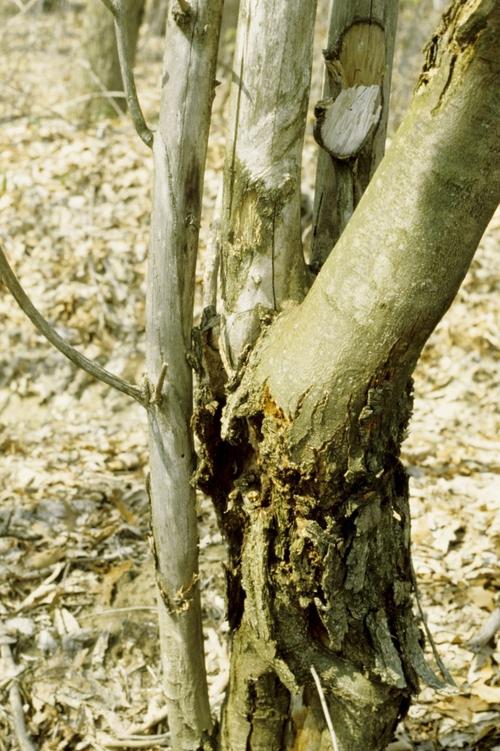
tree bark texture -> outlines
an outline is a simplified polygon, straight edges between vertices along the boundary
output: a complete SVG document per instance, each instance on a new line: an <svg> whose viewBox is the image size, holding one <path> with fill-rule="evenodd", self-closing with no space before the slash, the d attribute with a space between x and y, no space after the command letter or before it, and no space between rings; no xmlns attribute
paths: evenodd
<svg viewBox="0 0 500 751"><path fill-rule="evenodd" d="M315 0L306 3L271 0L256 3L251 0L241 0L234 63L222 215L221 278L223 353L228 371L233 373L245 348L252 345L259 333L262 319L271 311L281 310L286 300L302 300L308 285L301 244L300 209L300 165L310 82L313 36L316 5Z"/></svg>
<svg viewBox="0 0 500 751"><path fill-rule="evenodd" d="M72 93L77 99L71 112L83 122L91 122L101 117L112 117L127 109L125 96L109 96L109 92L119 93L124 91L117 49L113 16L101 0L87 0L83 13L83 23L82 42L83 60L79 61L76 69ZM144 0L125 0L127 7L128 29L128 43L132 66L134 61L139 29L142 19L144 7Z"/></svg>
<svg viewBox="0 0 500 751"><path fill-rule="evenodd" d="M149 413L150 457L150 492L160 620L161 649L172 746L175 751L201 748L201 739L211 728L204 659L198 580L198 539L194 489L191 482L195 461L190 424L192 409L192 364L191 339L196 260L206 151L215 81L215 72L222 0L193 0L189 4L173 3L167 22L167 43L159 127L155 134L153 146L155 175L148 278L146 328L147 352L147 375L151 397Z"/></svg>
<svg viewBox="0 0 500 751"><path fill-rule="evenodd" d="M227 402L210 403L196 415L202 448L199 482L212 495L229 543L228 612L233 637L230 682L223 715L220 747L225 751L321 751L332 748L310 667L314 666L324 689L340 751L383 750L399 718L403 716L420 681L436 686L441 682L424 661L421 635L411 607L414 584L411 565L408 481L398 455L411 410L411 375L425 341L453 300L500 196L500 158L496 125L500 114L500 63L496 52L500 41L500 9L494 0L454 1L428 48L425 66L410 110L357 209L303 303L285 311L264 331L241 373L227 384Z"/></svg>
<svg viewBox="0 0 500 751"><path fill-rule="evenodd" d="M324 51L325 65L323 99L316 107L317 122L314 133L321 147L318 156L313 221L311 256L311 268L317 273L333 248L352 214L384 153L388 114L391 77L399 0L332 0L327 47ZM329 119L345 134L360 133L360 138L346 151L339 152L322 136ZM370 108L370 100L362 97L363 92L377 98L374 115L365 128L359 126L356 113L362 118Z"/></svg>

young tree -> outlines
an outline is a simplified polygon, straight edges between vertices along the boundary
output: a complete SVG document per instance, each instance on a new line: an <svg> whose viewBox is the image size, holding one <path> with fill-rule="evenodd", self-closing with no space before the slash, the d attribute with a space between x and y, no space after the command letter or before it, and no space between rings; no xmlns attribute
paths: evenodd
<svg viewBox="0 0 500 751"><path fill-rule="evenodd" d="M500 113L499 76L500 9L496 0L454 0L426 50L426 59L410 110L344 230L345 223L381 156L396 4L334 2L326 65L335 82L318 108L317 137L328 158L318 171L317 190L335 203L317 206L317 225L341 234L333 252L318 251L315 280L303 259L300 235L300 160L309 86L315 3L241 2L234 69L234 86L220 220L218 294L204 310L200 326L193 329L193 291L203 179L222 0L176 0L169 13L160 123L154 134L145 126L122 40L121 48L129 105L138 133L153 149L155 174L147 300L147 376L143 387L128 384L85 359L58 337L32 306L0 252L1 275L23 308L49 339L80 366L141 402L149 414L151 456L149 489L152 512L164 676L174 750L218 747L224 751L383 750L421 681L437 686L442 682L426 664L412 601L417 589L411 563L407 476L398 455L411 411L413 371L423 345L454 297L500 196L499 145L495 125ZM232 648L230 680L220 728L212 726L207 696L201 632L193 474L197 484L212 496L229 547L228 603ZM352 206L338 219L339 173ZM122 0L107 0L123 39ZM192 425L200 438L197 460L193 448ZM198 375L194 413L191 371Z"/></svg>

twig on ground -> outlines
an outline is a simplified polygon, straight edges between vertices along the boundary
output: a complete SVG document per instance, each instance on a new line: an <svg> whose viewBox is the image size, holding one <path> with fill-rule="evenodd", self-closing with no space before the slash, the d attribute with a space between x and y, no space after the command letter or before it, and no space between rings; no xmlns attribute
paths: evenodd
<svg viewBox="0 0 500 751"><path fill-rule="evenodd" d="M483 648L495 635L498 630L500 630L500 608L497 608L490 614L477 634L471 641L470 639L468 646L471 650L476 652Z"/></svg>
<svg viewBox="0 0 500 751"><path fill-rule="evenodd" d="M457 686L453 678L441 659L435 643L427 623L423 609L421 604L419 591L415 572L413 562L411 562L411 573L417 606L425 633L430 644L434 658L444 680L452 686Z"/></svg>
<svg viewBox="0 0 500 751"><path fill-rule="evenodd" d="M6 671L13 675L9 691L9 699L12 715L12 722L15 735L20 751L36 751L36 747L33 744L27 730L25 721L22 697L20 692L18 679L16 673L16 667L9 644L2 644L1 649L1 653Z"/></svg>
<svg viewBox="0 0 500 751"><path fill-rule="evenodd" d="M102 744L107 748L124 748L128 749L139 748L148 748L159 745L164 746L168 743L170 736L169 732L164 734L145 736L133 736L133 735L118 739L106 738L101 740Z"/></svg>
<svg viewBox="0 0 500 751"><path fill-rule="evenodd" d="M130 726L128 730L130 736L142 734L154 727L168 718L168 708L164 706L156 711L149 719L141 723L137 723Z"/></svg>
<svg viewBox="0 0 500 751"><path fill-rule="evenodd" d="M12 294L21 308L43 336L74 364L88 373L95 378L131 397L145 407L142 389L129 383L108 371L96 362L90 360L67 343L53 328L34 306L24 291L11 268L0 244L0 277Z"/></svg>
<svg viewBox="0 0 500 751"><path fill-rule="evenodd" d="M326 723L330 734L334 751L339 751L338 743L329 710L318 674L315 668L311 664L310 670L314 680L319 696Z"/></svg>
<svg viewBox="0 0 500 751"><path fill-rule="evenodd" d="M157 612L157 606L132 606L128 607L109 609L101 611L80 615L78 616L79 620L83 620L90 619L96 617L112 616L113 615L127 613L133 611L152 611Z"/></svg>

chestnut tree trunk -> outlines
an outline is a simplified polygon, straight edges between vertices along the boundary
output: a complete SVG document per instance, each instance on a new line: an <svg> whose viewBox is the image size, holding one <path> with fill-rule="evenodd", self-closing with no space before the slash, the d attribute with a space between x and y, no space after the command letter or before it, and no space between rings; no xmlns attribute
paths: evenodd
<svg viewBox="0 0 500 751"><path fill-rule="evenodd" d="M425 662L420 628L413 611L415 584L411 561L408 479L399 455L412 407L412 374L425 342L453 300L500 197L500 148L497 125L500 117L500 6L497 0L453 0L427 48L425 62L411 106L386 155L382 157L396 11L396 3L333 0L329 44L325 60L331 87L316 108L316 136L329 170L318 170L316 211L317 245L312 269L304 263L300 222L300 166L309 92L316 1L240 0L226 159L202 322L193 329L193 305L204 174L223 0L169 0L160 119L155 133L144 122L132 74L133 52L127 36L128 11L142 0L104 0L116 22L129 110L139 136L152 150L155 171L147 295L146 377L142 387L128 383L77 352L43 318L21 288L0 246L0 275L15 298L40 331L77 366L137 400L147 411L149 424L151 525L156 569L161 649L172 751L382 751L420 684L441 685L442 678ZM211 496L228 545L227 600L232 652L229 683L220 725L214 723L208 700L199 587L195 484ZM197 379L193 412L193 370Z"/></svg>
<svg viewBox="0 0 500 751"><path fill-rule="evenodd" d="M234 68L234 88L221 223L220 318L207 314L198 334L204 350L195 420L201 443L198 482L213 498L229 546L228 603L232 649L230 680L222 718L220 748L224 751L316 751L333 748L311 669L320 677L340 751L383 750L421 682L437 686L443 681L425 662L419 625L414 615L407 475L398 455L412 409L412 373L424 344L453 299L500 196L499 145L495 125L500 114L498 43L500 10L494 0L453 2L427 49L425 64L410 110L336 246L304 299L308 278L302 259L299 226L299 161L309 78L313 4L242 1ZM220 322L220 351L225 372L216 352Z"/></svg>

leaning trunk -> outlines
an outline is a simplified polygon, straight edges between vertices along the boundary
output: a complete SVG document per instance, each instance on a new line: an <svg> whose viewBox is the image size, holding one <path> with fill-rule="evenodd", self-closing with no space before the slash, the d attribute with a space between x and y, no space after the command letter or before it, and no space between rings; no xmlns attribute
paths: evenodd
<svg viewBox="0 0 500 751"><path fill-rule="evenodd" d="M494 124L500 115L499 66L494 55L500 41L498 8L493 0L454 2L428 51L427 60L411 109L347 227L303 303L284 312L260 338L243 371L230 381L226 406L207 401L196 416L204 450L198 478L213 496L229 544L228 607L232 637L230 682L223 714L221 746L224 751L318 751L332 747L311 669L319 674L340 751L382 751L421 681L434 685L441 683L424 661L421 633L414 617L407 476L398 455L411 409L411 375L424 344L455 295L500 195L500 161Z"/></svg>

